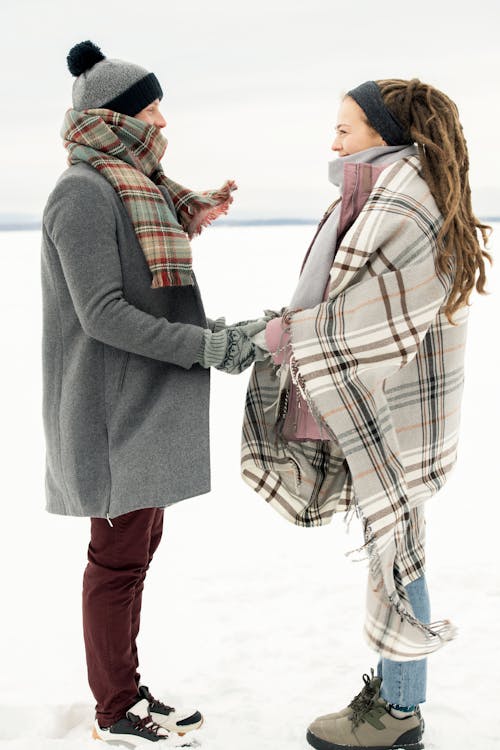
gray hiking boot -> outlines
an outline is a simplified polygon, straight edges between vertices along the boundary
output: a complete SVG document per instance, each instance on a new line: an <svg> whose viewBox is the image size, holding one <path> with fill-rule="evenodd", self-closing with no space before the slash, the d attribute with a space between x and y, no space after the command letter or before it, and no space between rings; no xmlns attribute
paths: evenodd
<svg viewBox="0 0 500 750"><path fill-rule="evenodd" d="M331 713L321 717L315 721L321 719L334 719L349 715L355 710L357 706L368 698L373 696L380 690L381 678L374 675L374 671L372 667L371 672L371 678L367 673L363 674L364 685L362 689L352 700L347 707L337 712Z"/></svg>
<svg viewBox="0 0 500 750"><path fill-rule="evenodd" d="M349 715L356 710L359 705L364 703L368 698L373 696L380 691L381 683L381 677L375 676L373 668L370 669L371 676L365 673L363 676L364 685L362 689L351 701L348 706L337 712L335 712L319 717L315 720L329 720ZM415 714L420 719L422 735L424 733L425 723L420 711L420 707L416 705Z"/></svg>
<svg viewBox="0 0 500 750"><path fill-rule="evenodd" d="M402 719L395 718L390 712L390 706L380 695L381 678L374 676L372 671L372 677L364 676L365 687L351 702L347 708L339 712L319 717L308 727L307 740L317 750L355 750L394 750L399 747L408 750L423 750L421 716L416 713Z"/></svg>

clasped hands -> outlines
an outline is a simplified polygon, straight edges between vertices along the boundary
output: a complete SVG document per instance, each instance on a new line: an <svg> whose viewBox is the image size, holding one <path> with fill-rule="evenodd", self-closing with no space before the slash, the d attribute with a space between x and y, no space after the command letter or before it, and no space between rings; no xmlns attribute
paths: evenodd
<svg viewBox="0 0 500 750"><path fill-rule="evenodd" d="M212 367L231 374L241 373L255 361L261 361L271 356L265 345L264 331L268 321L280 314L270 310L264 310L265 316L259 319L242 321L231 325L226 325L224 317L216 319L213 330L205 329L203 350L200 355L198 361L205 368Z"/></svg>

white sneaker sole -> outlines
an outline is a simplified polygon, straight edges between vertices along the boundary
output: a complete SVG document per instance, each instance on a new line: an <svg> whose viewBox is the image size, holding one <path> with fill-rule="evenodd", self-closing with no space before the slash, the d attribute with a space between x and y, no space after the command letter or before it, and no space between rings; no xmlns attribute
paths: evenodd
<svg viewBox="0 0 500 750"><path fill-rule="evenodd" d="M106 731L99 728L99 730L95 724L92 731L92 739L102 741L109 745L131 748L131 750L138 747L156 747L157 743L147 739L127 734L106 734L102 737L100 733ZM158 741L158 748L171 748L175 747L180 748L184 747L197 748L202 744L196 739L184 741L180 739L186 733L176 733L174 732ZM198 724L199 727L203 723L203 719Z"/></svg>
<svg viewBox="0 0 500 750"><path fill-rule="evenodd" d="M128 734L115 734L105 733L106 731L99 728L99 730L95 724L92 731L92 739L102 741L109 745L122 746L132 749L138 747L155 747L157 743L147 739ZM165 747L165 744L168 738L157 741L162 743L161 747ZM101 731L103 735L100 734Z"/></svg>

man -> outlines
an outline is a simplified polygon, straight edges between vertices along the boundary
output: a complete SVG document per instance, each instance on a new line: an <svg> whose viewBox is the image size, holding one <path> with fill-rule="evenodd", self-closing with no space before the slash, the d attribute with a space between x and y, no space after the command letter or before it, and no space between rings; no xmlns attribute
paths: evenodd
<svg viewBox="0 0 500 750"><path fill-rule="evenodd" d="M138 65L107 57L89 40L73 46L66 61L74 77L72 109L67 110L61 132L70 164L57 181L44 209L41 266L43 309L43 416L46 444L46 510L51 513L91 518L91 536L83 585L83 623L89 684L97 703L93 736L110 742L149 745L199 727L203 720L199 711L180 712L156 699L140 681L136 643L139 628L142 592L147 569L161 539L164 506L210 491L209 436L209 366L229 372L241 372L263 353L250 338L265 327L267 318L226 326L224 318L207 321L192 265L189 239L229 207L236 184L229 181L219 190L195 193L167 178L160 164L167 142L160 130L167 124L159 108L163 93L156 76Z"/></svg>

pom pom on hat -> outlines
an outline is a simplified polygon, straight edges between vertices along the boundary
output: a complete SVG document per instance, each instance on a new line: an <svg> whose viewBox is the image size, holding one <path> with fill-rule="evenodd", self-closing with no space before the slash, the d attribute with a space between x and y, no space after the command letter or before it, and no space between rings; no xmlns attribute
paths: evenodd
<svg viewBox="0 0 500 750"><path fill-rule="evenodd" d="M98 62L105 59L105 55L101 51L99 47L89 40L74 45L67 56L67 62L69 70L73 76L77 77L94 66Z"/></svg>
<svg viewBox="0 0 500 750"><path fill-rule="evenodd" d="M74 109L81 111L88 109L105 108L133 117L157 98L161 100L163 93L159 82L154 73L139 65L118 59L106 57L92 41L86 40L72 47L67 57L67 63L69 70L75 77L72 88L72 104Z"/></svg>

